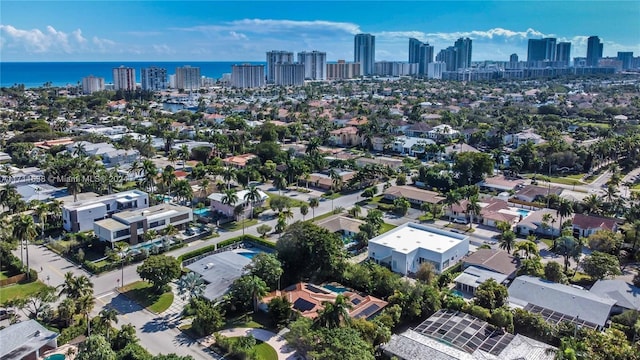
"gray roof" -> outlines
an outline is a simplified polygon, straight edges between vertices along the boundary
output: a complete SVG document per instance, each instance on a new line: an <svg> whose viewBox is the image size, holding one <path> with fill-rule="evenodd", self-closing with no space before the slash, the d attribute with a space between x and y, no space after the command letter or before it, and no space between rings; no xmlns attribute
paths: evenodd
<svg viewBox="0 0 640 360"><path fill-rule="evenodd" d="M475 288L486 281L492 278L499 284L503 283L509 276L503 274L488 270L483 269L473 266L469 266L457 277L455 278L454 282L465 284L471 286Z"/></svg>
<svg viewBox="0 0 640 360"><path fill-rule="evenodd" d="M512 283L508 289L509 297L509 302L524 306L531 304L556 312L596 324L600 326L604 326L612 308L616 300L601 297L591 292L570 286L552 282L538 278L529 276L518 276Z"/></svg>
<svg viewBox="0 0 640 360"><path fill-rule="evenodd" d="M509 360L554 360L557 348L536 340L517 334L507 346L500 354L500 359Z"/></svg>
<svg viewBox="0 0 640 360"><path fill-rule="evenodd" d="M0 330L0 360L20 359L48 344L51 346L55 345L55 339L60 335L45 328L35 320L30 320L21 322Z"/></svg>
<svg viewBox="0 0 640 360"><path fill-rule="evenodd" d="M237 279L243 275L243 268L251 262L250 259L232 251L223 252L211 255L197 261L187 266L188 269L199 274L207 283L203 296L208 299L213 301L224 295L228 290L230 285Z"/></svg>
<svg viewBox="0 0 640 360"><path fill-rule="evenodd" d="M631 309L640 310L640 288L633 286L633 285L621 280L599 280L591 287L590 292L602 297L612 299L616 301L616 305L626 309Z"/></svg>
<svg viewBox="0 0 640 360"><path fill-rule="evenodd" d="M442 360L456 360L458 359L471 360L475 359L472 355L446 345L435 340L431 339L412 330L408 330L398 335L392 335L390 341L382 346L383 349L386 353L397 356L402 359L411 360L435 359Z"/></svg>

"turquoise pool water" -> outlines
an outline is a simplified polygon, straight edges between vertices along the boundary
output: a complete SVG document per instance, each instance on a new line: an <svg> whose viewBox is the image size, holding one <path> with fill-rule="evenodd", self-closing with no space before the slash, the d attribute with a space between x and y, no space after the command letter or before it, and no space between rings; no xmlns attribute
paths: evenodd
<svg viewBox="0 0 640 360"><path fill-rule="evenodd" d="M355 237L352 235L342 235L342 239L344 244L349 244L353 242L355 242Z"/></svg>
<svg viewBox="0 0 640 360"><path fill-rule="evenodd" d="M238 252L238 254L247 258L252 259L258 254L261 252L254 252L244 251L242 252Z"/></svg>
<svg viewBox="0 0 640 360"><path fill-rule="evenodd" d="M348 289L343 287L340 287L328 284L323 286L324 288L334 292L337 293L341 294L347 291L348 291Z"/></svg>
<svg viewBox="0 0 640 360"><path fill-rule="evenodd" d="M461 292L458 290L452 290L452 293L456 296L460 297L464 297L462 292Z"/></svg>
<svg viewBox="0 0 640 360"><path fill-rule="evenodd" d="M47 360L65 360L66 358L67 357L63 354L55 354L48 356L44 359Z"/></svg>
<svg viewBox="0 0 640 360"><path fill-rule="evenodd" d="M193 212L194 214L202 217L206 217L210 215L211 213L210 209L208 208L200 208L202 209L197 209L193 210Z"/></svg>
<svg viewBox="0 0 640 360"><path fill-rule="evenodd" d="M528 216L531 211L523 209L518 209L517 211L523 218L527 216Z"/></svg>

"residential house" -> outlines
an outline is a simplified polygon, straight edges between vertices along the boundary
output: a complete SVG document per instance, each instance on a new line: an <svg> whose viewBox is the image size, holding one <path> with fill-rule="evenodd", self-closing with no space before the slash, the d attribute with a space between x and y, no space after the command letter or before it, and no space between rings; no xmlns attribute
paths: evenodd
<svg viewBox="0 0 640 360"><path fill-rule="evenodd" d="M569 321L589 328L598 329L604 328L616 300L599 296L589 291L527 275L515 277L508 289L510 306L523 308L528 311L539 314L549 323L556 325L563 321Z"/></svg>
<svg viewBox="0 0 640 360"><path fill-rule="evenodd" d="M406 127L404 131L407 136L414 137L420 137L424 138L428 137L428 133L433 129L433 127L423 122L419 122L410 125Z"/></svg>
<svg viewBox="0 0 640 360"><path fill-rule="evenodd" d="M341 128L337 129L330 132L330 142L337 146L345 147L349 147L358 145L362 144L362 138L358 134L358 129L353 126L348 126Z"/></svg>
<svg viewBox="0 0 640 360"><path fill-rule="evenodd" d="M0 164L8 163L12 161L12 159L10 155L4 152L0 152Z"/></svg>
<svg viewBox="0 0 640 360"><path fill-rule="evenodd" d="M588 290L591 292L603 298L610 298L616 301L612 311L613 314L618 314L628 310L640 311L640 288L622 280L599 280Z"/></svg>
<svg viewBox="0 0 640 360"><path fill-rule="evenodd" d="M456 137L459 133L459 131L454 129L449 125L445 124L441 124L436 126L431 130L427 133L427 136L432 139L438 140L449 139Z"/></svg>
<svg viewBox="0 0 640 360"><path fill-rule="evenodd" d="M10 325L0 330L0 360L40 360L47 352L57 348L57 338L59 334L48 329L43 326L34 319L24 321Z"/></svg>
<svg viewBox="0 0 640 360"><path fill-rule="evenodd" d="M497 283L502 284L507 283L507 275L473 266L468 266L454 279L455 287L458 291L474 295L478 286L490 279L494 279Z"/></svg>
<svg viewBox="0 0 640 360"><path fill-rule="evenodd" d="M481 209L479 214L474 214L473 221L491 227L496 227L499 222L505 222L513 226L520 221L524 215L518 212L519 210L510 208L506 201L495 199L490 199L487 201L482 201L478 203ZM464 219L471 220L467 210L468 200L461 200L458 204L454 204L445 209L445 215L452 219Z"/></svg>
<svg viewBox="0 0 640 360"><path fill-rule="evenodd" d="M480 152L479 150L474 147L464 143L460 143L456 144L453 144L446 147L445 148L444 154L447 158L451 160L457 155L461 153L468 152Z"/></svg>
<svg viewBox="0 0 640 360"><path fill-rule="evenodd" d="M335 215L321 220L316 222L315 224L320 227L326 229L332 233L339 233L343 238L352 239L354 238L356 234L360 232L360 226L366 223L361 220L344 216L339 215Z"/></svg>
<svg viewBox="0 0 640 360"><path fill-rule="evenodd" d="M396 171L398 171L403 164L402 160L386 157L379 156L379 157L370 158L364 157L360 157L355 160L356 166L363 167L369 165L379 165L387 167L387 166Z"/></svg>
<svg viewBox="0 0 640 360"><path fill-rule="evenodd" d="M530 129L514 134L505 135L503 141L505 145L509 145L513 147L513 148L517 148L527 143L532 143L536 145L546 142L541 136L536 133L534 129Z"/></svg>
<svg viewBox="0 0 640 360"><path fill-rule="evenodd" d="M469 252L469 240L468 236L421 225L413 223L406 223L394 229L369 240L368 258L377 263L389 266L392 271L405 275L417 272L423 262L428 262L432 264L438 274L460 261Z"/></svg>
<svg viewBox="0 0 640 360"><path fill-rule="evenodd" d="M134 149L129 150L117 149L103 154L102 158L106 168L108 168L132 163L140 158L140 154L138 150Z"/></svg>
<svg viewBox="0 0 640 360"><path fill-rule="evenodd" d="M534 202L539 201L544 198L551 194L561 195L563 189L555 186L544 187L533 185L526 185L515 193L514 198L524 201L529 202Z"/></svg>
<svg viewBox="0 0 640 360"><path fill-rule="evenodd" d="M393 334L389 342L380 346L383 352L388 357L403 360L424 360L428 359L447 360L554 360L557 348L519 334L515 335L494 327L488 323L472 315L457 311L444 309L438 311L416 327L397 334Z"/></svg>
<svg viewBox="0 0 640 360"><path fill-rule="evenodd" d="M137 244L143 235L150 230L160 231L170 225L180 229L193 220L193 214L191 208L169 203L164 203L147 208L142 208L114 213L111 218L95 221L93 224L93 230L97 237L102 241L113 243L120 241L127 241L132 245Z"/></svg>
<svg viewBox="0 0 640 360"><path fill-rule="evenodd" d="M384 191L384 198L388 200L392 201L398 198L406 198L411 203L420 206L424 203L434 204L438 204L444 201L446 199L435 192L416 188L411 186L404 185L402 186L392 186Z"/></svg>
<svg viewBox="0 0 640 360"><path fill-rule="evenodd" d="M517 224L516 229L516 233L525 236L537 234L556 237L560 235L557 222L559 219L557 215L557 211L552 209L545 208L541 209L535 210ZM546 222L542 221L547 213L552 219Z"/></svg>
<svg viewBox="0 0 640 360"><path fill-rule="evenodd" d="M245 267L251 263L251 259L242 255L239 251L222 251L194 261L190 263L185 262L183 266L197 274L202 278L205 283L205 288L202 296L206 299L213 302L218 300L227 293L234 281L245 274Z"/></svg>
<svg viewBox="0 0 640 360"><path fill-rule="evenodd" d="M582 214L575 214L572 221L573 233L574 237L587 237L596 232L604 229L617 232L619 227L618 226L619 220L615 219Z"/></svg>
<svg viewBox="0 0 640 360"><path fill-rule="evenodd" d="M54 199L69 195L65 187L60 188L44 183L39 184L27 184L16 186L16 192L20 195L21 199L27 203L31 201L36 201L47 202Z"/></svg>
<svg viewBox="0 0 640 360"><path fill-rule="evenodd" d="M498 176L487 177L483 180L476 184L483 190L489 191L504 192L519 190L525 186L526 180L507 177L503 175L496 175Z"/></svg>
<svg viewBox="0 0 640 360"><path fill-rule="evenodd" d="M149 208L149 199L148 194L139 190L128 191L92 198L71 203L65 203L62 207L63 228L67 231L74 232L81 232L93 230L94 221L102 220L109 217L118 212L128 210Z"/></svg>
<svg viewBox="0 0 640 360"><path fill-rule="evenodd" d="M71 138L62 138L58 139L52 140L47 140L39 142L35 142L33 143L34 147L46 150L48 150L55 146L67 146L74 143L74 140Z"/></svg>
<svg viewBox="0 0 640 360"><path fill-rule="evenodd" d="M250 191L246 189L237 192L238 201L234 204L227 204L223 202L225 195L224 193L213 193L206 197L210 200L211 212L217 212L228 217L234 217L234 211L236 207L241 206L245 207L243 214L240 216L246 217L250 215L251 207L250 202L244 198ZM268 195L258 188L259 199L253 203L253 207L260 207L268 199Z"/></svg>
<svg viewBox="0 0 640 360"><path fill-rule="evenodd" d="M398 136L400 137L396 137L392 143L392 150L397 153L404 155L414 156L418 156L425 153L425 146L429 144L436 144L433 140L424 138L403 136Z"/></svg>
<svg viewBox="0 0 640 360"><path fill-rule="evenodd" d="M249 153L246 154L234 156L229 157L222 160L225 165L225 166L237 168L242 168L246 167L247 163L251 160L258 157L256 155Z"/></svg>
<svg viewBox="0 0 640 360"><path fill-rule="evenodd" d="M323 172L310 173L308 178L300 178L300 180L305 182L308 186L313 187L324 190L329 190L334 188L334 179L332 179L328 170ZM340 177L340 182L339 186L342 187L348 183L352 179L356 172L346 170L338 169L334 169Z"/></svg>
<svg viewBox="0 0 640 360"><path fill-rule="evenodd" d="M385 301L369 295L362 295L354 291L345 288L338 284L331 284L322 286L308 283L298 283L281 290L277 290L272 292L262 299L262 309L266 310L269 302L276 297L286 297L291 304L293 309L299 312L303 317L315 319L324 308L324 302L334 302L338 295L344 295L349 301L351 307L348 311L350 318L357 319L372 319L382 311L388 303Z"/></svg>
<svg viewBox="0 0 640 360"><path fill-rule="evenodd" d="M505 275L510 279L514 278L518 268L520 265L520 259L503 250L495 249L477 249L476 251L466 256L462 260L462 268L465 269L471 266L499 273Z"/></svg>

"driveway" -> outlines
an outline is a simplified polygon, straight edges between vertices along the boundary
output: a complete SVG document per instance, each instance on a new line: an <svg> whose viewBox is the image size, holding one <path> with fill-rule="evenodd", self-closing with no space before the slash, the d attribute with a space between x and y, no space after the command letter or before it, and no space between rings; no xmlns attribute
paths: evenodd
<svg viewBox="0 0 640 360"><path fill-rule="evenodd" d="M291 360L296 359L295 351L293 349L289 348L283 336L263 329L247 328L235 328L218 331L220 334L229 337L243 337L251 335L256 339L264 342L268 344L276 350L279 360ZM214 343L214 336L209 336L198 340L202 346L208 347Z"/></svg>

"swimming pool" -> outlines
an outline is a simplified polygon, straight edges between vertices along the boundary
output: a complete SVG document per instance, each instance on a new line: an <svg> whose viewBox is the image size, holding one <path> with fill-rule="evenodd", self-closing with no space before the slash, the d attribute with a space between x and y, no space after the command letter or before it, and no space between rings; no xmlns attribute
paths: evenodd
<svg viewBox="0 0 640 360"><path fill-rule="evenodd" d="M349 289L342 287L340 287L336 286L329 284L322 286L326 289L336 293L341 294L347 291L349 291Z"/></svg>
<svg viewBox="0 0 640 360"><path fill-rule="evenodd" d="M523 218L529 215L531 211L529 210L522 209L518 209L517 211Z"/></svg>
<svg viewBox="0 0 640 360"><path fill-rule="evenodd" d="M65 360L66 358L67 357L63 354L55 354L48 356L44 359L47 360Z"/></svg>
<svg viewBox="0 0 640 360"><path fill-rule="evenodd" d="M464 297L462 292L461 292L458 290L454 289L453 291L452 289L452 294L458 297Z"/></svg>
<svg viewBox="0 0 640 360"><path fill-rule="evenodd" d="M236 253L247 258L252 259L261 252L255 252L245 251L241 251L243 252L238 252Z"/></svg>
<svg viewBox="0 0 640 360"><path fill-rule="evenodd" d="M350 235L344 235L343 233L342 238L344 244L348 244L356 242L355 237L356 236Z"/></svg>
<svg viewBox="0 0 640 360"><path fill-rule="evenodd" d="M202 208L198 209L193 210L193 213L196 215L203 217L208 217L211 213L210 209L208 208Z"/></svg>

